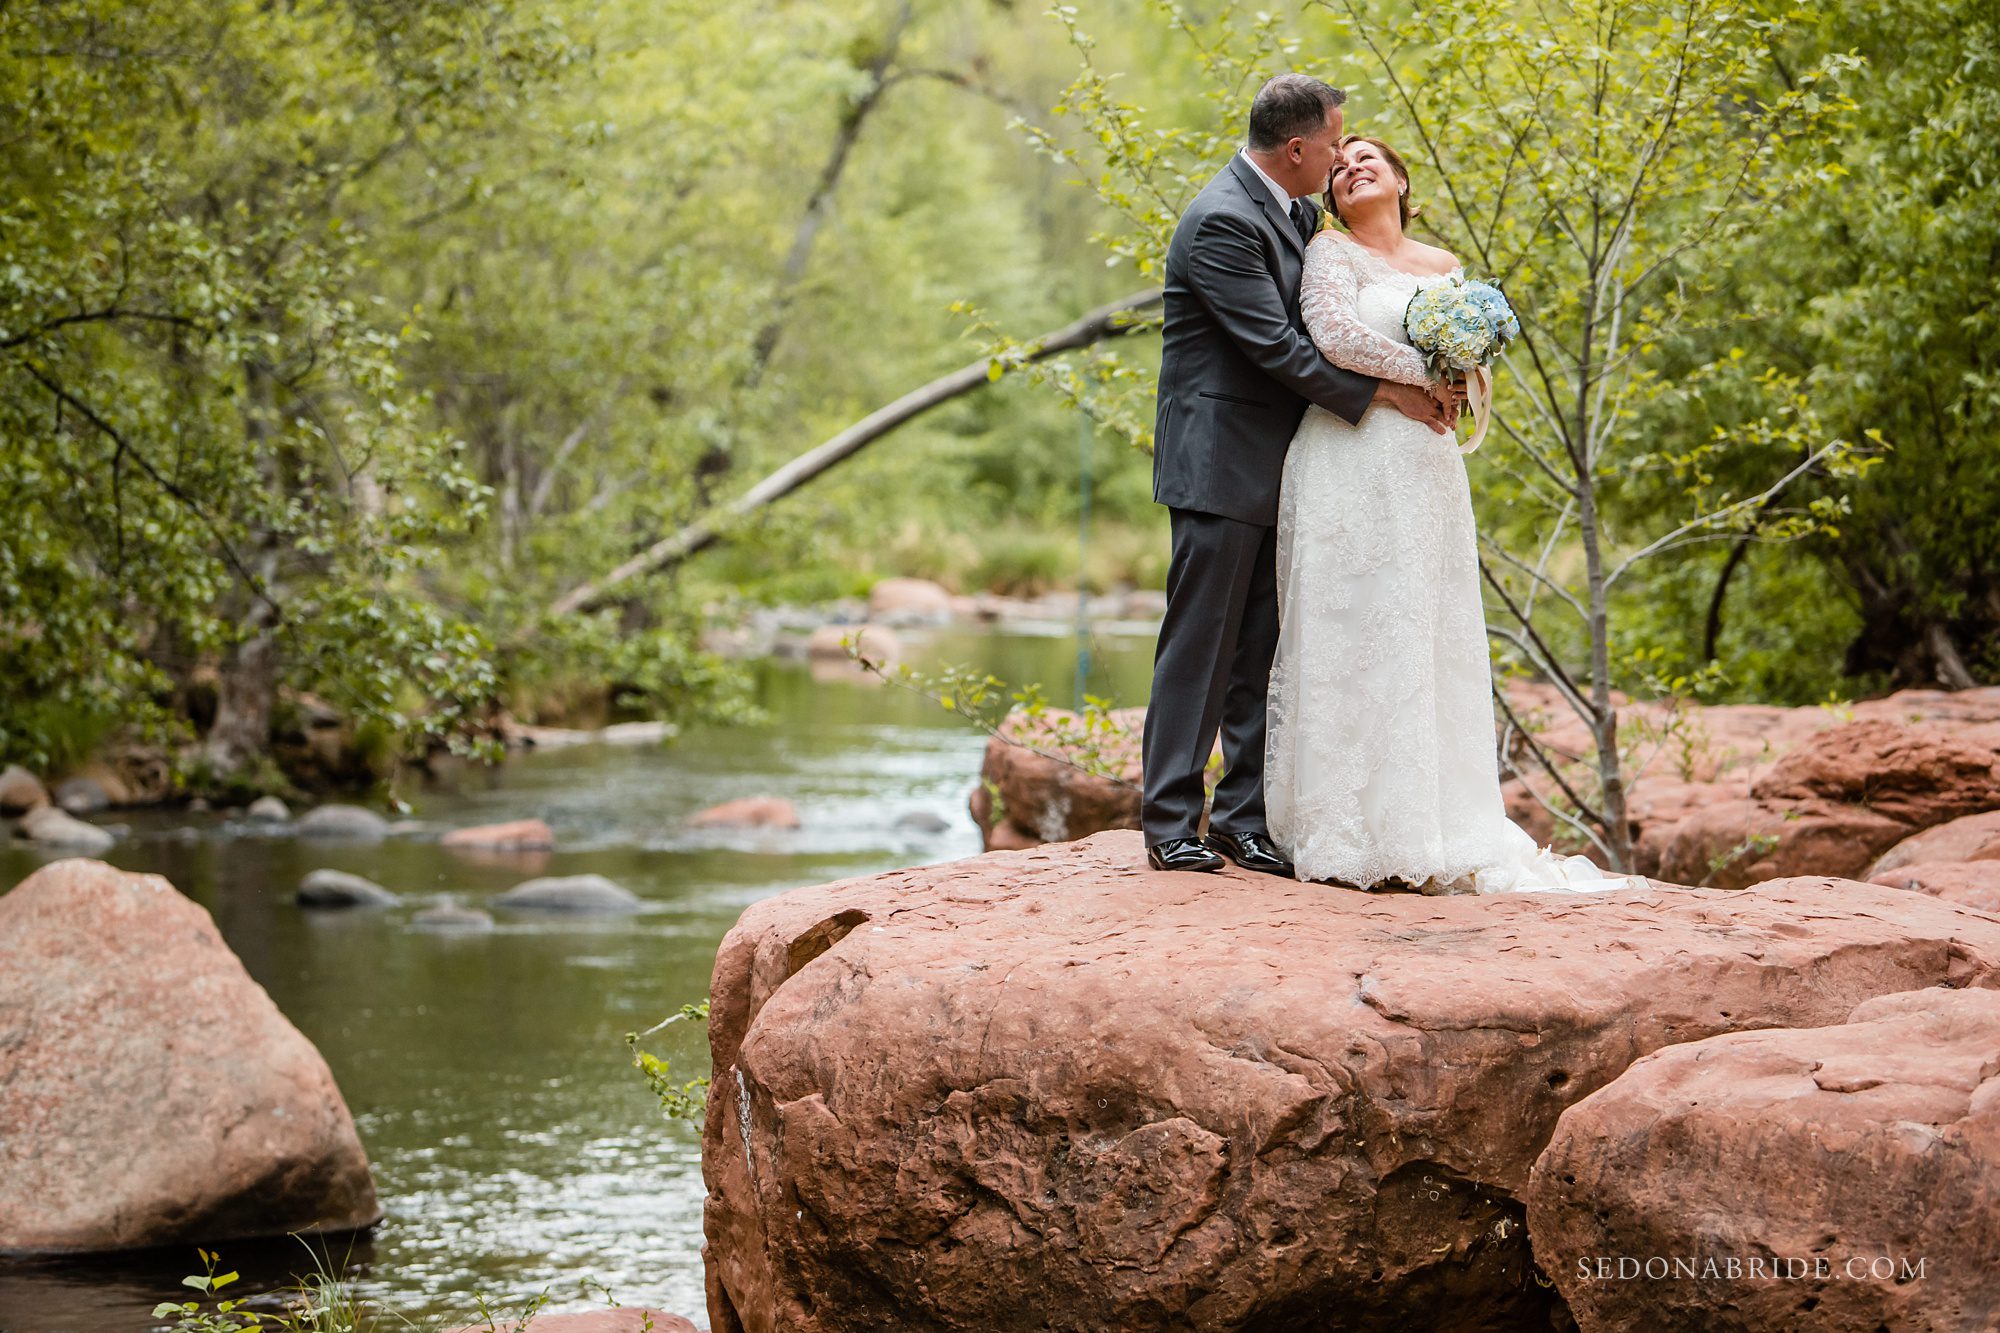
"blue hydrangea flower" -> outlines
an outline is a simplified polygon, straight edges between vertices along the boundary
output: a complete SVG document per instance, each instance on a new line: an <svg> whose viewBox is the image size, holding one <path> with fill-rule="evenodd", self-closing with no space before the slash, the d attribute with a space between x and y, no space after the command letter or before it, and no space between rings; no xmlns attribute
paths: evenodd
<svg viewBox="0 0 2000 1333"><path fill-rule="evenodd" d="M1448 370L1468 371L1477 366L1490 365L1502 347L1520 333L1519 320L1503 293L1494 285L1452 277L1422 282L1405 311L1405 329L1411 341L1427 358L1435 374Z"/></svg>

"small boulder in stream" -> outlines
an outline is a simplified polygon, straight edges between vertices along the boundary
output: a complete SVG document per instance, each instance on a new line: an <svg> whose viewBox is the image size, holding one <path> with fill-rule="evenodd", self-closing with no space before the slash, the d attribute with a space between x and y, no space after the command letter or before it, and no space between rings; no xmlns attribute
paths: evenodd
<svg viewBox="0 0 2000 1333"><path fill-rule="evenodd" d="M479 933L495 930L495 921L491 914L483 910L463 907L450 899L420 910L412 917L411 924L414 929L443 933Z"/></svg>
<svg viewBox="0 0 2000 1333"><path fill-rule="evenodd" d="M43 848L77 854L94 854L103 852L115 843L116 837L111 831L80 819L53 805L45 805L32 810L19 821L19 836Z"/></svg>
<svg viewBox="0 0 2000 1333"><path fill-rule="evenodd" d="M259 797L246 808L245 815L251 821L270 824L283 824L291 821L291 813L285 802L277 796L268 794Z"/></svg>
<svg viewBox="0 0 2000 1333"><path fill-rule="evenodd" d="M550 826L540 819L523 819L509 822L450 830L441 837L440 842L445 848L478 851L548 851L555 847L555 838Z"/></svg>
<svg viewBox="0 0 2000 1333"><path fill-rule="evenodd" d="M17 765L10 765L0 772L0 815L17 816L50 803L50 797L42 782L32 773Z"/></svg>
<svg viewBox="0 0 2000 1333"><path fill-rule="evenodd" d="M361 807L336 803L319 806L309 811L295 822L294 829L301 837L365 841L379 841L389 833L389 824L381 815Z"/></svg>
<svg viewBox="0 0 2000 1333"><path fill-rule="evenodd" d="M449 1329L447 1333L534 1333L707 1333L688 1319L671 1313L643 1307L614 1307L600 1310L539 1314L524 1323L486 1321Z"/></svg>
<svg viewBox="0 0 2000 1333"><path fill-rule="evenodd" d="M761 828L794 829L801 827L800 816L791 801L775 796L758 796L733 800L704 809L689 818L688 827L702 829Z"/></svg>
<svg viewBox="0 0 2000 1333"><path fill-rule="evenodd" d="M528 912L578 914L630 914L639 911L641 899L601 874L584 874L569 876L546 877L529 880L492 899L492 906L505 910Z"/></svg>
<svg viewBox="0 0 2000 1333"><path fill-rule="evenodd" d="M397 894L361 876L334 869L318 869L305 876L295 894L295 901L301 907L324 910L358 908L376 908L393 906L399 901Z"/></svg>

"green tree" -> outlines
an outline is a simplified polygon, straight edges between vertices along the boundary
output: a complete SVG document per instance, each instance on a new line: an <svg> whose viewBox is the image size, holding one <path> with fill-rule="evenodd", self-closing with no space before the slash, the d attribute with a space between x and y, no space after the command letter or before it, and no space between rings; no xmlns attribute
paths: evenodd
<svg viewBox="0 0 2000 1333"><path fill-rule="evenodd" d="M1754 330L1760 352L1806 384L1829 427L1853 437L1877 431L1891 447L1834 539L1811 544L1836 587L1845 587L1858 619L1843 665L1866 682L1959 688L2000 678L2000 470L1991 442L2000 428L2000 321L1990 289L2000 230L1991 192L2000 157L1988 127L2000 113L2000 10L1975 0L1942 3L1834 4L1818 7L1772 55L1771 82L1788 89L1826 52L1855 52L1868 61L1850 130L1837 145L1839 173L1818 181L1809 196L1777 222L1771 244L1741 263L1746 300L1774 313Z"/></svg>
<svg viewBox="0 0 2000 1333"><path fill-rule="evenodd" d="M162 732L184 715L211 711L200 760L219 777L242 773L260 760L282 687L314 691L413 742L458 732L493 687L479 634L425 597L417 575L443 539L478 515L485 497L450 438L430 429L398 362L419 330L369 291L367 237L349 224L343 202L382 165L463 130L546 78L571 54L559 34L514 20L509 7L438 3L173 4L54 0L0 10L0 123L8 126L0 223L0 432L8 451L0 542L0 751L45 764L79 717L100 728L136 719ZM212 672L213 699L206 707L175 700Z"/></svg>

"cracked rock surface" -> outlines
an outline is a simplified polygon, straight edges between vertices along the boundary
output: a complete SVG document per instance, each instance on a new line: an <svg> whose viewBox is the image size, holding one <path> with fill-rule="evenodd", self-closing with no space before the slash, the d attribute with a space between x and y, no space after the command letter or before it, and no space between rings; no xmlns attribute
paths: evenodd
<svg viewBox="0 0 2000 1333"><path fill-rule="evenodd" d="M1147 871L1138 833L1113 830L1082 840L793 891L753 904L720 945L712 986L712 1073L704 1141L706 1266L715 1333L880 1329L1358 1329L1546 1327L1562 1299L1535 1270L1523 1206L1530 1173L1563 1113L1653 1050L1745 1029L1838 1025L1865 999L1937 986L2000 986L2000 920L1905 890L1820 878L1791 878L1736 892L1659 886L1601 894L1434 898L1360 893L1237 872L1183 876Z"/></svg>
<svg viewBox="0 0 2000 1333"><path fill-rule="evenodd" d="M1569 1256L1544 1265L1584 1330L1988 1329L2000 1319L2000 990L1932 988L1866 1000L1843 1025L1727 1034L1657 1052L1564 1115L1530 1182L1529 1221L1537 1256Z"/></svg>

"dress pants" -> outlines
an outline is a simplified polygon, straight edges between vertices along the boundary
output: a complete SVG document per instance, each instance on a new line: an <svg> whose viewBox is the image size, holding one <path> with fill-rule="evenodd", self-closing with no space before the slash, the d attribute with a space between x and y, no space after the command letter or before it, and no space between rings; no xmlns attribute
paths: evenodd
<svg viewBox="0 0 2000 1333"><path fill-rule="evenodd" d="M1172 553L1165 615L1158 640L1151 696L1144 724L1142 826L1146 844L1198 836L1204 801L1204 773L1220 728L1225 768L1215 792L1208 830L1215 833L1265 833L1263 778L1269 674L1279 635L1275 569L1276 529L1198 511L1171 508Z"/></svg>

